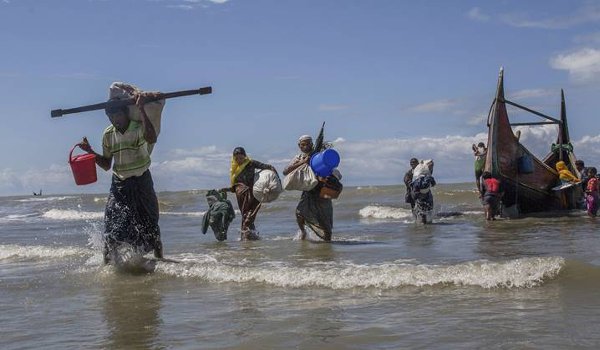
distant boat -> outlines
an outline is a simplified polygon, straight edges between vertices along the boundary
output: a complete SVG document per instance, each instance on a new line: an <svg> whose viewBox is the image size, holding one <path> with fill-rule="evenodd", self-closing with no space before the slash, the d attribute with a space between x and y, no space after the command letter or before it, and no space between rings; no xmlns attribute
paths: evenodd
<svg viewBox="0 0 600 350"><path fill-rule="evenodd" d="M40 189L39 193L33 192L33 195L36 196L42 196L42 190Z"/></svg>
<svg viewBox="0 0 600 350"><path fill-rule="evenodd" d="M581 178L575 166L575 157L569 136L564 94L561 89L561 116L559 120L535 111L505 99L503 81L503 69L500 69L497 91L488 116L488 149L484 170L488 171L502 182L505 193L502 200L504 209L503 214L507 216L515 216L532 213L576 209L578 200L582 197L582 186L572 186L556 191L552 189L561 183L554 165L562 159L573 174ZM546 125L553 124L558 125L559 129L556 143L548 142L550 153L542 160L538 159L523 145L519 141L519 133L514 133L512 127L522 125ZM510 123L507 112L506 103L546 119L545 121L528 123Z"/></svg>

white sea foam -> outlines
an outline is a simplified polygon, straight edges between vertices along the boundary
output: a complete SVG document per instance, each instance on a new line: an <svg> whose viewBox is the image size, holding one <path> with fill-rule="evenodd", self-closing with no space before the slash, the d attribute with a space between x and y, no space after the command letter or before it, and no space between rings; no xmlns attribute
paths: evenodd
<svg viewBox="0 0 600 350"><path fill-rule="evenodd" d="M73 256L91 255L93 253L90 249L75 247L30 246L12 245L0 245L0 261L7 260L24 260L37 259L58 259Z"/></svg>
<svg viewBox="0 0 600 350"><path fill-rule="evenodd" d="M27 214L12 214L4 217L0 217L0 223L6 223L24 221L32 217L37 216L37 213L31 213Z"/></svg>
<svg viewBox="0 0 600 350"><path fill-rule="evenodd" d="M359 215L363 218L386 219L407 219L412 218L412 212L408 209L398 208L386 206L370 205L359 210Z"/></svg>
<svg viewBox="0 0 600 350"><path fill-rule="evenodd" d="M37 197L22 199L18 199L14 201L21 202L41 202L56 201L60 201L73 198L77 198L76 197L70 196L62 196L58 197L54 196L56 197Z"/></svg>
<svg viewBox="0 0 600 350"><path fill-rule="evenodd" d="M158 263L157 271L170 275L187 278L197 278L215 283L261 283L282 287L318 287L336 289L368 288L391 289L406 286L415 286L419 287L441 285L476 286L484 288L527 288L537 286L559 274L565 260L560 257L544 257L542 258L525 258L502 262L477 261L447 266L394 263L375 265L360 265L345 263L322 263L304 267L293 267L281 262L257 265L226 264L207 258L183 260L181 264Z"/></svg>
<svg viewBox="0 0 600 350"><path fill-rule="evenodd" d="M104 212L90 212L75 210L70 210L52 209L46 212L41 216L47 219L56 220L66 221L87 220L91 220L102 219L104 216Z"/></svg>
<svg viewBox="0 0 600 350"><path fill-rule="evenodd" d="M199 211L197 212L160 212L161 215L181 216L185 216L198 217L202 216L206 213L203 211Z"/></svg>

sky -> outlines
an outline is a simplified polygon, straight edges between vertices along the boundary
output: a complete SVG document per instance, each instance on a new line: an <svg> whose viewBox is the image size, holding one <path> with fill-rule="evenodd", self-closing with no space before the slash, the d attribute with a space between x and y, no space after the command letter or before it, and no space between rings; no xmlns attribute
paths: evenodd
<svg viewBox="0 0 600 350"><path fill-rule="evenodd" d="M157 192L226 187L232 148L243 145L253 159L273 164L281 170L297 152L296 140L302 134L316 134L322 122L326 122L325 134L342 156L340 168L347 186L400 184L411 157L434 159L437 182L473 182L473 157L470 144L487 140L486 116L495 93L499 67L504 67L507 98L553 116L559 116L561 87L565 90L570 130L577 157L591 166L600 166L600 124L597 117L600 101L600 1L492 1L302 0L64 0L50 1L0 0L0 121L0 146L3 151L0 166L0 195L26 195L43 188L45 193L108 193L111 174L98 168L98 183L76 187L67 161L69 150L85 136L100 153L102 133L109 122L101 110L50 119L50 110L106 101L110 82L125 81L150 91L171 91L213 86L213 95L176 98L166 103L158 143L153 152L151 169ZM521 139L536 155L545 156L556 137L555 126L523 128ZM511 108L509 115L513 121L538 121Z"/></svg>

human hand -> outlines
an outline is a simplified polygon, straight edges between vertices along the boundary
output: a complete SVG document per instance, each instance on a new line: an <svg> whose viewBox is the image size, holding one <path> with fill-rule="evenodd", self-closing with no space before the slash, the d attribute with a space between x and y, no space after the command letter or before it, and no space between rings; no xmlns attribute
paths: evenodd
<svg viewBox="0 0 600 350"><path fill-rule="evenodd" d="M77 145L84 151L88 153L94 153L94 152L87 138L88 137L83 137L82 142L81 142Z"/></svg>

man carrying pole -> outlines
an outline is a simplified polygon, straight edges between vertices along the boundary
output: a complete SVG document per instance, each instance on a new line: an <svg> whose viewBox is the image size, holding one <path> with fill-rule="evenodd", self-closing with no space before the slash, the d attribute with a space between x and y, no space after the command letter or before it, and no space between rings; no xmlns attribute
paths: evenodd
<svg viewBox="0 0 600 350"><path fill-rule="evenodd" d="M112 167L113 173L110 191L105 210L105 226L103 255L105 264L115 259L116 249L124 242L143 254L153 251L156 258L163 258L163 248L160 235L158 202L149 168L151 161L150 157L153 147L157 140L158 132L155 127L160 125L160 115L158 121L151 121L146 113L145 104L148 100L163 104L165 100L155 101L162 96L157 93L143 92L131 87L128 93L132 95L139 110L139 121L130 119L131 110L126 106L112 106L108 104L105 111L111 123L104 131L102 141L102 154L95 153L85 136L79 146L86 152L95 154L97 165L106 171Z"/></svg>

